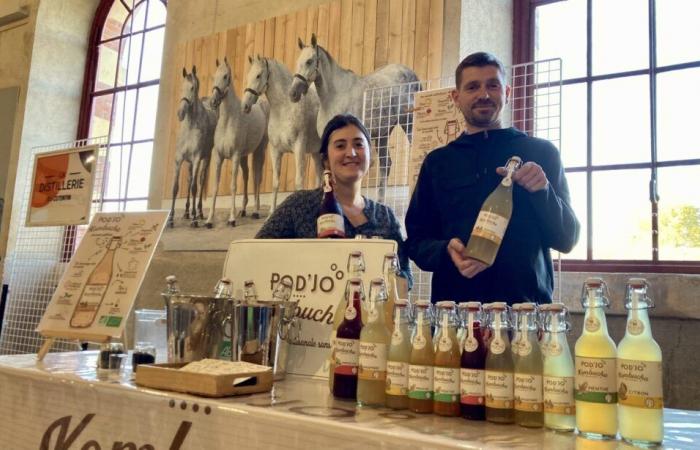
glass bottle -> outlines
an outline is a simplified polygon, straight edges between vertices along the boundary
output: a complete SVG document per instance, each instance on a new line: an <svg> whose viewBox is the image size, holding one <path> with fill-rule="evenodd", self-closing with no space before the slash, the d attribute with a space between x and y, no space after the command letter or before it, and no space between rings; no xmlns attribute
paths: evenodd
<svg viewBox="0 0 700 450"><path fill-rule="evenodd" d="M544 424L547 428L558 431L573 431L576 425L575 418L576 411L574 400L574 379L575 371L572 357L566 335L569 329L568 310L562 303L553 303L540 306L540 311L542 312L545 332L545 340L542 347L543 353L543 389L544 411Z"/></svg>
<svg viewBox="0 0 700 450"><path fill-rule="evenodd" d="M364 305L365 293L363 286L362 280L365 270L365 263L362 251L353 251L349 253L346 267L348 276L345 289L338 303L334 314L333 323L333 327L330 340L331 350L329 361L329 389L332 394L333 390L334 372L335 357L333 353L335 347L334 342L338 328L344 319L344 314L349 301L350 291L350 280L357 278L361 281L359 286L361 299L361 304Z"/></svg>
<svg viewBox="0 0 700 450"><path fill-rule="evenodd" d="M478 260L490 266L495 260L512 213L512 197L513 193L512 182L512 175L522 162L518 156L512 156L506 164L507 174L483 203L464 252L464 256Z"/></svg>
<svg viewBox="0 0 700 450"><path fill-rule="evenodd" d="M515 421L518 425L526 427L542 427L544 422L543 411L542 377L543 371L542 355L538 339L537 309L535 303L520 303L519 308L519 322L517 326L520 332L520 340L517 346L513 345L513 353L517 352L518 357L514 359L514 411Z"/></svg>
<svg viewBox="0 0 700 450"><path fill-rule="evenodd" d="M503 302L495 302L486 306L489 313L489 325L492 336L488 348L485 364L485 386L486 420L498 423L514 423L513 399L513 377L514 371L511 347L508 331L510 327L509 316L509 306Z"/></svg>
<svg viewBox="0 0 700 450"><path fill-rule="evenodd" d="M519 347L521 344L521 331L519 326L520 320L520 310L523 303L516 303L511 305L511 319L513 326L511 333L512 338L511 341L511 348L514 366L515 367L519 358Z"/></svg>
<svg viewBox="0 0 700 450"><path fill-rule="evenodd" d="M399 271L398 259L396 253L390 252L385 254L383 264L383 268L382 270L387 292L386 319L386 323L388 327L393 328L393 314L395 301L399 298L397 282L397 278Z"/></svg>
<svg viewBox="0 0 700 450"><path fill-rule="evenodd" d="M482 305L478 302L460 303L460 311L466 311L465 337L462 346L460 378L460 387L461 395L460 400L462 417L473 420L485 420L485 406L484 373L487 350L482 333Z"/></svg>
<svg viewBox="0 0 700 450"><path fill-rule="evenodd" d="M218 359L228 360L232 360L232 339L229 327L224 327L221 336L221 341L217 352L219 356ZM228 278L222 278L217 283L214 289L214 298L231 299L233 290L231 280ZM223 320L221 320L222 324Z"/></svg>
<svg viewBox="0 0 700 450"><path fill-rule="evenodd" d="M408 311L408 299L397 299L394 306L394 326L387 358L386 399L386 407L394 409L404 409L408 408L408 371L411 352L411 348Z"/></svg>
<svg viewBox="0 0 700 450"><path fill-rule="evenodd" d="M458 321L457 338L462 349L467 335L468 315L468 302L462 302L457 304L457 313Z"/></svg>
<svg viewBox="0 0 700 450"><path fill-rule="evenodd" d="M75 328L86 328L93 324L112 279L114 261L117 249L121 246L121 237L116 236L109 239L106 245L106 251L89 275L84 286L69 322L70 327Z"/></svg>
<svg viewBox="0 0 700 450"><path fill-rule="evenodd" d="M662 352L651 331L648 309L655 305L647 293L648 285L645 279L633 278L628 281L626 288L626 307L628 311L625 335L618 347L617 364L619 431L623 439L636 445L648 446L661 444L664 432L663 417Z"/></svg>
<svg viewBox="0 0 700 450"><path fill-rule="evenodd" d="M579 433L586 437L594 439L615 439L617 432L618 421L617 416L616 347L609 335L604 310L610 304L606 285L601 278L587 278L584 283L582 291L582 304L585 309L583 332L575 344L575 388L576 422Z"/></svg>
<svg viewBox="0 0 700 450"><path fill-rule="evenodd" d="M434 397L433 409L435 414L445 416L460 416L460 348L456 332L457 320L454 301L441 301L436 304L437 312L436 349L434 367Z"/></svg>
<svg viewBox="0 0 700 450"><path fill-rule="evenodd" d="M163 293L167 295L175 295L180 293L180 290L177 278L175 275L170 275L166 277L166 288L164 292Z"/></svg>
<svg viewBox="0 0 700 450"><path fill-rule="evenodd" d="M317 220L317 238L345 238L344 218L342 209L334 194L331 172L332 171L326 170L323 173L323 196Z"/></svg>
<svg viewBox="0 0 700 450"><path fill-rule="evenodd" d="M430 302L426 300L419 300L415 302L416 310L416 322L411 344L412 344L409 369L409 410L418 413L433 413L433 379L434 351L431 330Z"/></svg>
<svg viewBox="0 0 700 450"><path fill-rule="evenodd" d="M344 315L344 319L338 328L334 348L335 365L333 375L334 379L333 386L333 395L336 397L356 400L358 377L357 371L359 360L359 343L362 327L362 315L360 291L361 280L353 277L350 281L350 293Z"/></svg>
<svg viewBox="0 0 700 450"><path fill-rule="evenodd" d="M244 299L246 303L251 302L257 302L258 298L257 290L255 284L253 280L246 280L244 283Z"/></svg>
<svg viewBox="0 0 700 450"><path fill-rule="evenodd" d="M357 400L359 405L369 405L384 406L386 400L385 395L386 382L387 350L392 338L385 321L386 315L385 310L387 303L387 297L383 278L376 278L371 281L370 288L370 297L366 322L361 331L359 349L359 368L357 392Z"/></svg>

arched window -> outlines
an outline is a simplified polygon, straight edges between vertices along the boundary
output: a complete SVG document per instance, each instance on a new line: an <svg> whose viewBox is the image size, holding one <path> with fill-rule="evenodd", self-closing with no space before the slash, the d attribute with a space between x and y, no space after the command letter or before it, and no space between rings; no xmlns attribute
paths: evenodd
<svg viewBox="0 0 700 450"><path fill-rule="evenodd" d="M143 210L147 208L148 192L165 27L167 2L163 0L102 0L97 9L91 33L78 132L78 139L110 135L109 157L105 169L104 200L102 211Z"/></svg>

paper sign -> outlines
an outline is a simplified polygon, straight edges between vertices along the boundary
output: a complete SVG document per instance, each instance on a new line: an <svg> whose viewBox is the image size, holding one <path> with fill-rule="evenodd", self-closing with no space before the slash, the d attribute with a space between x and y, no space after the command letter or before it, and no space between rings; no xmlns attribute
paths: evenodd
<svg viewBox="0 0 700 450"><path fill-rule="evenodd" d="M94 170L99 146L95 145L39 154L35 155L29 206L27 211L26 226L55 226L85 224L89 222L90 211L93 194Z"/></svg>
<svg viewBox="0 0 700 450"><path fill-rule="evenodd" d="M90 341L98 336L119 337L123 329L167 219L169 211L148 211L144 212L100 213L95 215L59 283L37 329L44 336L83 338Z"/></svg>
<svg viewBox="0 0 700 450"><path fill-rule="evenodd" d="M397 252L397 244L394 240L364 239L360 240L316 239L281 240L262 239L235 241L230 246L222 274L232 280L235 298L242 298L243 281L254 279L259 297L271 299L272 290L283 277L293 282L292 300L299 300L296 316L301 326L300 333L290 346L287 373L304 375L327 376L331 345L330 339L335 313L340 302L344 300L345 287L348 279L347 264L348 256L351 251L359 250L363 252L366 268L363 278L365 292L368 296L371 279L381 276L384 255L388 252Z"/></svg>

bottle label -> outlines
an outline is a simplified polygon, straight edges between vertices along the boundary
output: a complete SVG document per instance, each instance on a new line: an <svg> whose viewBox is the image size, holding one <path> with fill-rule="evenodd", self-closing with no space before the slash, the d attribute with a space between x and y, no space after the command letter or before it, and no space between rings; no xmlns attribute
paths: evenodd
<svg viewBox="0 0 700 450"><path fill-rule="evenodd" d="M539 412L543 410L542 380L542 376L538 375L522 373L514 373L514 406L516 410L530 412Z"/></svg>
<svg viewBox="0 0 700 450"><path fill-rule="evenodd" d="M509 409L513 408L513 373L486 370L484 375L485 385L485 400L486 406L490 408Z"/></svg>
<svg viewBox="0 0 700 450"><path fill-rule="evenodd" d="M398 327L393 331L392 335L391 344L393 346L398 346L402 344L404 339L403 335Z"/></svg>
<svg viewBox="0 0 700 450"><path fill-rule="evenodd" d="M485 391L484 382L484 370L462 368L460 371L460 385L461 403L469 405L484 405L484 395Z"/></svg>
<svg viewBox="0 0 700 450"><path fill-rule="evenodd" d="M574 388L574 377L557 377L543 376L543 383L544 412L565 415L575 415Z"/></svg>
<svg viewBox="0 0 700 450"><path fill-rule="evenodd" d="M616 364L616 358L590 358L577 356L575 359L576 374L575 385L575 400L596 403L612 404L617 403Z"/></svg>
<svg viewBox="0 0 700 450"><path fill-rule="evenodd" d="M476 338L472 337L467 337L464 342L464 351L468 352L470 353L475 351L478 347L478 341Z"/></svg>
<svg viewBox="0 0 700 450"><path fill-rule="evenodd" d="M508 225L509 219L497 214L487 211L482 210L479 214L473 230L471 234L488 240L500 246L504 234Z"/></svg>
<svg viewBox="0 0 700 450"><path fill-rule="evenodd" d="M409 367L409 398L421 400L428 400L432 399L433 393L433 366L415 365L411 364Z"/></svg>
<svg viewBox="0 0 700 450"><path fill-rule="evenodd" d="M497 334L491 342L490 346L490 350L492 354L498 355L503 353L504 352L506 347L505 343L501 337L500 338L500 334Z"/></svg>
<svg viewBox="0 0 700 450"><path fill-rule="evenodd" d="M341 375L356 375L359 358L359 340L355 339L336 338L335 341L334 355L335 359L335 366L334 373Z"/></svg>
<svg viewBox="0 0 700 450"><path fill-rule="evenodd" d="M657 362L617 359L618 399L620 405L649 409L663 409L662 362Z"/></svg>
<svg viewBox="0 0 700 450"><path fill-rule="evenodd" d="M425 337L421 335L416 335L413 341L413 349L420 350L421 350L425 347L427 342Z"/></svg>
<svg viewBox="0 0 700 450"><path fill-rule="evenodd" d="M595 332L599 330L601 325L599 320L595 317L591 316L592 317L588 317L585 321L585 329L589 332Z"/></svg>
<svg viewBox="0 0 700 450"><path fill-rule="evenodd" d="M455 403L459 402L460 396L460 368L442 367L434 367L434 400L440 402Z"/></svg>
<svg viewBox="0 0 700 450"><path fill-rule="evenodd" d="M370 380L385 380L386 376L386 366L387 348L386 344L367 342L360 342L359 347L359 379Z"/></svg>
<svg viewBox="0 0 700 450"><path fill-rule="evenodd" d="M644 324L641 320L637 319L630 319L627 324L627 331L632 335L636 335L634 336L641 334L644 330Z"/></svg>
<svg viewBox="0 0 700 450"><path fill-rule="evenodd" d="M529 356L532 351L532 344L526 339L522 339L513 346L514 353L520 356Z"/></svg>
<svg viewBox="0 0 700 450"><path fill-rule="evenodd" d="M351 304L346 307L344 314L344 318L349 321L354 320L357 316L357 312L355 307Z"/></svg>
<svg viewBox="0 0 700 450"><path fill-rule="evenodd" d="M543 350L546 355L549 356L553 357L558 356L563 352L563 346L558 342L554 340L553 340L548 343L544 345Z"/></svg>
<svg viewBox="0 0 700 450"><path fill-rule="evenodd" d="M438 350L441 352L449 352L452 348L452 341L448 336L444 336L439 339L438 344Z"/></svg>
<svg viewBox="0 0 700 450"><path fill-rule="evenodd" d="M368 314L368 319L367 323L372 323L376 322L379 316L379 312L377 308L373 307L369 309Z"/></svg>
<svg viewBox="0 0 700 450"><path fill-rule="evenodd" d="M322 214L317 219L317 236L320 238L324 238L333 235L339 234L344 236L344 223L343 216L335 213L328 214Z"/></svg>
<svg viewBox="0 0 700 450"><path fill-rule="evenodd" d="M386 394L393 395L406 396L408 393L408 364L404 362L387 361L386 386Z"/></svg>

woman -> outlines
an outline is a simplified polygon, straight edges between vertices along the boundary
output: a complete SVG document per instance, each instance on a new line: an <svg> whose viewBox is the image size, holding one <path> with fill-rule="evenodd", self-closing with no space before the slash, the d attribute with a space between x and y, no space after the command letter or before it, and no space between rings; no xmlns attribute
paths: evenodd
<svg viewBox="0 0 700 450"><path fill-rule="evenodd" d="M326 126L322 135L320 152L326 169L332 171L335 196L342 208L344 217L346 239L360 234L367 237L376 236L395 240L400 248L398 252L401 274L411 286L411 277L408 259L405 253L400 223L392 210L387 206L376 202L361 195L360 190L363 177L367 174L370 164L369 132L358 118L350 114L334 116ZM316 223L323 195L322 188L311 190L304 190L295 192L282 202L257 233L256 238L313 238L317 236Z"/></svg>

